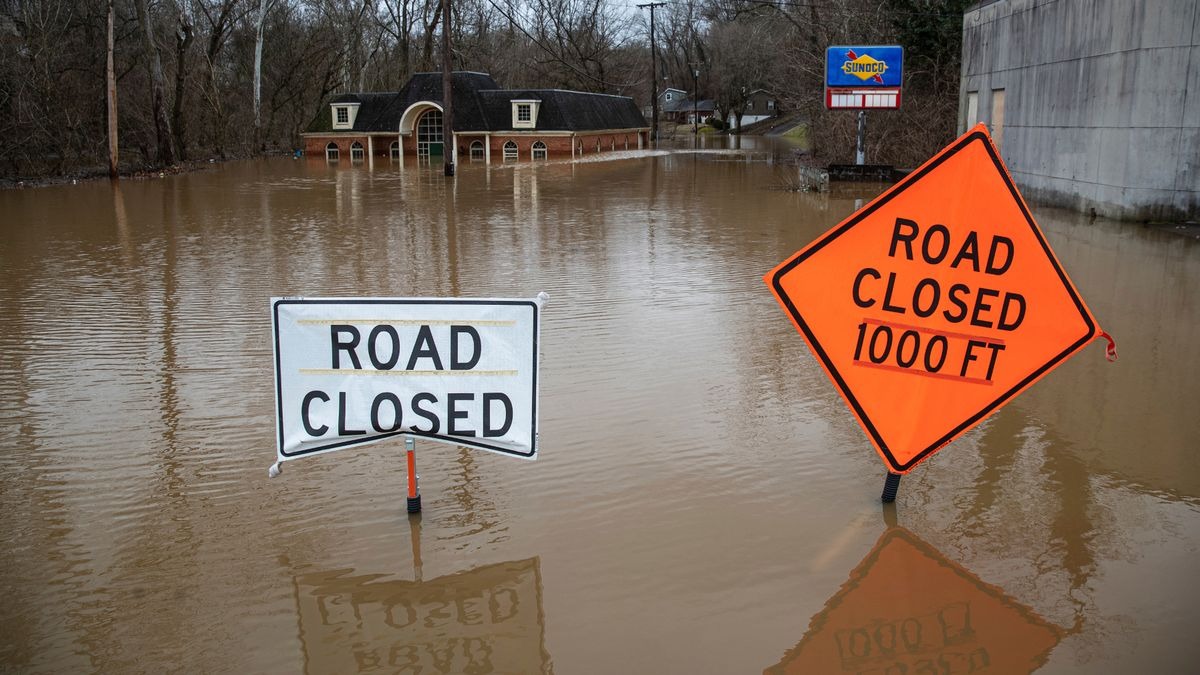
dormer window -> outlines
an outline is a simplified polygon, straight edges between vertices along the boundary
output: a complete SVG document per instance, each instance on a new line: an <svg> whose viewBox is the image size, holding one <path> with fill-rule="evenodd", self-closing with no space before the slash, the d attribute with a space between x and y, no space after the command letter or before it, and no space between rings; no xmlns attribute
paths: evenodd
<svg viewBox="0 0 1200 675"><path fill-rule="evenodd" d="M359 105L358 103L332 103L333 121L333 129L338 130L348 130L353 128Z"/></svg>
<svg viewBox="0 0 1200 675"><path fill-rule="evenodd" d="M672 101L674 95L670 92L666 92L665 95L665 100L669 102L670 101Z"/></svg>
<svg viewBox="0 0 1200 675"><path fill-rule="evenodd" d="M540 100L514 100L512 103L512 125L514 129L530 129L535 128L540 104Z"/></svg>

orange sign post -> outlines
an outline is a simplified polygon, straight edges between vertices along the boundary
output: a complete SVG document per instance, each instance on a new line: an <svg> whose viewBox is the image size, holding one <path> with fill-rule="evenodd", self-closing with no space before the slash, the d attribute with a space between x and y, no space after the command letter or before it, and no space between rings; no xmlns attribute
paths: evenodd
<svg viewBox="0 0 1200 675"><path fill-rule="evenodd" d="M900 476L987 417L1103 333L1053 253L1003 165L984 125L978 125L887 191L765 275L767 283L866 432L889 471L889 488L893 499Z"/></svg>

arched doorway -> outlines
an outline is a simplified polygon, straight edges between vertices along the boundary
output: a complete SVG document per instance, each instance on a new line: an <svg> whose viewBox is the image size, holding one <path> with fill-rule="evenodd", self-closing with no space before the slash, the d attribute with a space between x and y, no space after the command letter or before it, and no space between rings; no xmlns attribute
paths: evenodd
<svg viewBox="0 0 1200 675"><path fill-rule="evenodd" d="M419 158L428 159L432 156L442 156L444 151L443 124L443 116L441 110L431 109L420 118L417 127L417 153Z"/></svg>

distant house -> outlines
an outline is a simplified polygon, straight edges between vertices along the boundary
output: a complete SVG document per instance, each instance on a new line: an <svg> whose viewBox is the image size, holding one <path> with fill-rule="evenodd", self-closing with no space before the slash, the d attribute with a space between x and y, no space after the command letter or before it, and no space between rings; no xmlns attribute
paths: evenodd
<svg viewBox="0 0 1200 675"><path fill-rule="evenodd" d="M676 88L667 88L658 94L659 112L660 116L667 117L667 113L676 109L680 103L687 98L687 92ZM649 118L653 115L651 106L646 106L643 111L645 117Z"/></svg>
<svg viewBox="0 0 1200 675"><path fill-rule="evenodd" d="M778 105L776 97L762 88L749 93L739 122L741 126L748 126L755 123L778 116ZM729 123L732 129L740 128L738 119L736 115L730 115Z"/></svg>
<svg viewBox="0 0 1200 675"><path fill-rule="evenodd" d="M627 97L550 89L501 89L489 74L463 71L451 73L453 129L449 150L457 163L460 157L477 162L536 160L645 147L650 129L633 100ZM442 77L440 73L417 73L398 92L358 93L336 95L301 134L307 156L323 156L329 161L368 162L379 156L402 161L409 156L427 161L446 152L443 125Z"/></svg>
<svg viewBox="0 0 1200 675"><path fill-rule="evenodd" d="M693 124L694 118L698 117L700 125L706 123L716 115L716 109L715 102L711 100L702 100L694 102L691 98L681 101L667 114L668 118L681 124Z"/></svg>

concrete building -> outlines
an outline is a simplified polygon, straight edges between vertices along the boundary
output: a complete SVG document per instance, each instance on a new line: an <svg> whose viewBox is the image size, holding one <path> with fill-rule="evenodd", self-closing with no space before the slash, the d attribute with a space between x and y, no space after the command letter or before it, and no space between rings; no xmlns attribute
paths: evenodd
<svg viewBox="0 0 1200 675"><path fill-rule="evenodd" d="M1007 166L1027 199L1130 220L1194 220L1200 217L1200 0L983 0L965 12L963 27L963 51L960 93L960 132L981 121L988 124Z"/></svg>

